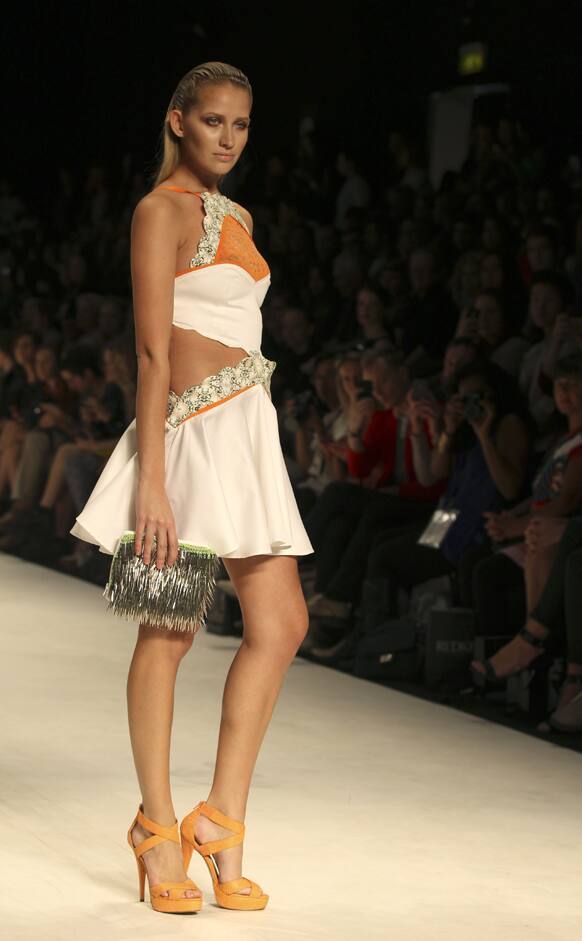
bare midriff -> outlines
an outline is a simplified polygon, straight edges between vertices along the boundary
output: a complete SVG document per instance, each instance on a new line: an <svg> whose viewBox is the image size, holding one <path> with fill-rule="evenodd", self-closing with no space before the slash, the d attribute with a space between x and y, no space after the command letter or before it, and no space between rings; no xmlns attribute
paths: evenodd
<svg viewBox="0 0 582 941"><path fill-rule="evenodd" d="M248 354L244 348L231 347L217 340L209 338L193 329L187 329L172 325L169 357L170 369L170 389L179 396L187 389L203 380L225 366L234 366Z"/></svg>

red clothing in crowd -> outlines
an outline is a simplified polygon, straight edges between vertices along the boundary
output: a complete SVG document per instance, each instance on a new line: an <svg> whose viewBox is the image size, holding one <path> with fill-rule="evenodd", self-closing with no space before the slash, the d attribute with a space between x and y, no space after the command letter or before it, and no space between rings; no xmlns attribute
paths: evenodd
<svg viewBox="0 0 582 941"><path fill-rule="evenodd" d="M398 429L398 419L393 409L374 411L362 437L362 442L364 449L360 452L352 450L348 445L347 456L347 464L350 475L361 480L371 475L372 485L375 489L390 485L395 465ZM398 485L398 495L405 499L415 501L436 501L444 491L446 480L427 487L417 481L413 461L413 446L408 424L404 446L404 462L407 480Z"/></svg>

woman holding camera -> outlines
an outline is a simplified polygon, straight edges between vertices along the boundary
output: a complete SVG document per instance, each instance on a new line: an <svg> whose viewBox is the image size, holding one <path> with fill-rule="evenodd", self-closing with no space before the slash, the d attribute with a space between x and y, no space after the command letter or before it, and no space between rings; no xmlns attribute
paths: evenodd
<svg viewBox="0 0 582 941"><path fill-rule="evenodd" d="M452 394L440 419L436 404L421 400L412 404L410 413L416 475L425 486L448 477L446 489L439 506L452 512L449 520L441 525L440 533L429 545L417 543L424 529L423 525L413 525L397 534L392 533L373 548L368 559L367 578L389 578L392 584L392 616L398 616L397 598L399 588L407 590L429 579L451 574L459 569L459 592L461 605L471 606L471 581L472 559L467 552L485 542L484 514L488 511L498 511L520 497L525 480L530 443L529 427L524 405L516 385L502 369L487 361L473 361L458 372ZM436 438L436 447L431 449L426 430L427 423L431 437Z"/></svg>

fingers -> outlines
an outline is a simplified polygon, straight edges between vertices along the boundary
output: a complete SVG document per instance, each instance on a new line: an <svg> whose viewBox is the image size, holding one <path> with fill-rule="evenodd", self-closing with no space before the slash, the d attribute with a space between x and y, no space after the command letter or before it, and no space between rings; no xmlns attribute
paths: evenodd
<svg viewBox="0 0 582 941"><path fill-rule="evenodd" d="M134 553L141 556L145 565L149 565L155 557L156 569L162 569L166 563L169 566L173 565L178 558L179 544L174 524L161 521L149 520L145 521L139 520L136 524L136 534L134 542Z"/></svg>

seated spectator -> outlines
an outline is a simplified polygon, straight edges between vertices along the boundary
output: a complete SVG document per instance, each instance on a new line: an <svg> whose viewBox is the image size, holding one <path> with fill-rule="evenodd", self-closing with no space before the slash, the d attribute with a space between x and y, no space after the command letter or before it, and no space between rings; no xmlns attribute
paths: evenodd
<svg viewBox="0 0 582 941"><path fill-rule="evenodd" d="M369 392L365 389L362 397L352 400L347 414L348 430L347 468L352 480L329 483L306 519L306 527L315 550L316 578L313 597L308 603L312 614L349 619L352 607L357 601L365 571L368 552L379 530L413 520L427 521L444 486L438 481L425 485L418 481L415 470L409 411L410 374L400 353L369 350L362 355L363 378L372 386Z"/></svg>
<svg viewBox="0 0 582 941"><path fill-rule="evenodd" d="M462 310L457 329L457 335L470 337L480 343L481 351L498 365L516 379L519 374L523 358L530 346L524 337L512 336L510 326L503 304L502 297L498 291L481 289L477 294L471 306Z"/></svg>
<svg viewBox="0 0 582 941"><path fill-rule="evenodd" d="M287 414L283 421L285 427L293 431L295 440L292 455L301 475L294 488L301 514L305 515L330 481L345 478L345 467L338 456L342 453L341 442L345 442L347 429L346 413L340 392L340 387L343 376L361 372L358 353L351 359L338 360L344 367L343 371L332 354L320 354L315 365L312 378L314 393L309 392L298 398L289 398L286 402ZM354 382L349 388L358 390Z"/></svg>
<svg viewBox="0 0 582 941"><path fill-rule="evenodd" d="M557 408L568 420L568 432L559 438L544 461L534 480L530 498L511 511L500 514L488 514L487 530L492 540L502 546L500 551L481 561L475 570L475 601L480 633L487 633L495 623L497 630L503 619L495 600L499 598L499 573L503 572L504 584L512 576L521 582L525 571L527 612L533 610L539 600L548 572L527 564L527 530L535 519L555 518L564 519L582 510L582 353L562 360L556 370L554 391ZM505 654L501 653L480 664L475 662L474 669L489 679L501 679L495 668L503 669ZM511 539L512 545L502 548Z"/></svg>
<svg viewBox="0 0 582 941"><path fill-rule="evenodd" d="M436 280L435 264L433 254L425 249L419 249L410 255L408 271L411 289L408 301L401 313L398 341L406 356L408 364L415 375L425 375L433 373L439 368L448 342L454 334L456 314L454 306L446 290Z"/></svg>
<svg viewBox="0 0 582 941"><path fill-rule="evenodd" d="M337 155L336 164L336 169L343 181L336 198L335 215L335 226L340 231L344 231L347 224L346 216L349 210L354 207L368 207L370 200L370 189L368 183L359 172L355 155L349 148L344 147Z"/></svg>
<svg viewBox="0 0 582 941"><path fill-rule="evenodd" d="M427 379L415 380L413 385L417 392L416 399L421 401L427 398L427 394L423 394L423 389L428 392L428 398L444 403L450 396L458 372L464 367L475 360L479 351L478 344L468 337L464 336L456 336L448 343L445 353L442 370L434 376Z"/></svg>
<svg viewBox="0 0 582 941"><path fill-rule="evenodd" d="M529 300L529 317L532 325L542 332L542 339L533 345L523 358L519 379L521 389L527 398L529 410L538 428L538 450L545 450L554 432L555 404L552 392L553 371L558 358L580 350L580 321L565 314L570 294L563 277L553 272L537 272L532 281Z"/></svg>
<svg viewBox="0 0 582 941"><path fill-rule="evenodd" d="M37 377L35 368L36 338L30 331L20 331L12 338L11 353L7 349L3 355L4 368L0 390L0 413L2 417L2 423L0 427L0 497L4 497L8 487L12 486L27 429L23 414L27 407L27 400L30 394L30 390L36 388Z"/></svg>
<svg viewBox="0 0 582 941"><path fill-rule="evenodd" d="M75 406L75 396L71 393L59 372L58 360L53 348L40 346L35 351L35 372L37 380L24 386L19 395L19 415L25 432L19 444L0 453L0 481L10 480L12 501L9 509L0 520L2 526L12 522L21 510L32 507L38 499L52 456L60 444L70 439L72 423L70 415Z"/></svg>
<svg viewBox="0 0 582 941"><path fill-rule="evenodd" d="M531 289L536 275L540 273L555 270L559 262L555 231L552 226L536 223L529 227L525 241L525 245L518 261L519 269L525 285Z"/></svg>
<svg viewBox="0 0 582 941"><path fill-rule="evenodd" d="M61 363L61 374L71 391L78 395L78 412L71 429L74 440L60 443L51 459L46 482L39 502L33 506L25 506L17 510L8 522L4 524L0 538L0 549L5 551L15 549L22 551L29 543L34 547L38 542L54 533L54 507L67 487L64 465L71 454L80 450L91 453L92 466L91 471L93 477L102 460L110 454L125 426L125 406L122 390L114 383L109 382L103 377L100 365L91 353L81 348L70 352ZM46 452L38 447L22 455L28 473L33 463L45 460Z"/></svg>
<svg viewBox="0 0 582 941"><path fill-rule="evenodd" d="M366 348L375 346L380 339L385 341L384 348L390 347L395 349L395 339L393 331L389 327L387 311L385 301L379 290L369 283L365 283L358 291L356 297L356 316L358 331L352 338L352 343L360 345Z"/></svg>
<svg viewBox="0 0 582 941"><path fill-rule="evenodd" d="M425 523L410 524L399 533L387 533L376 542L368 557L366 577L387 579L390 586L390 614L399 615L399 590L409 591L416 585L433 578L458 574L458 594L461 605L472 607L472 558L468 551L485 542L484 512L501 509L518 499L524 486L529 446L528 420L518 389L507 374L492 363L475 361L457 373L454 393L447 404L440 433L438 410L434 410L432 419L421 427L419 419L426 415L426 404L419 405L413 410L414 432L414 463L419 479L426 487L448 477L446 488L439 505L443 509L455 510L455 516L437 544L425 545L418 542L425 528ZM432 438L438 434L437 445L431 449Z"/></svg>
<svg viewBox="0 0 582 941"><path fill-rule="evenodd" d="M296 306L288 306L280 313L279 330L281 346L278 353L277 368L273 374L272 386L274 404L279 404L287 390L297 393L310 389L310 376L318 351L313 339L313 324L304 310Z"/></svg>

